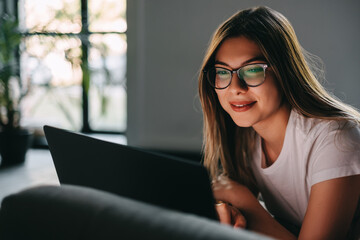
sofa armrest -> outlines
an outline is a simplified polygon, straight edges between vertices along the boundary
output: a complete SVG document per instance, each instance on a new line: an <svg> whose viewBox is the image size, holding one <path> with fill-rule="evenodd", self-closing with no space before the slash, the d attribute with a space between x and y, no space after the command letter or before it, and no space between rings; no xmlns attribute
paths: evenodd
<svg viewBox="0 0 360 240"><path fill-rule="evenodd" d="M119 196L98 190L77 186L63 185L61 186L44 186L32 188L7 197L3 200L0 212L0 239L109 239L225 239L270 239L245 230L237 230L214 221L193 215L177 212Z"/></svg>

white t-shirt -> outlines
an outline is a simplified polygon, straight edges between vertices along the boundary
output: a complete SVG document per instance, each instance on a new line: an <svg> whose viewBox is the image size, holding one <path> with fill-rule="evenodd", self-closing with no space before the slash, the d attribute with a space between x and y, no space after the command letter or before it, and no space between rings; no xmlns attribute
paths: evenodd
<svg viewBox="0 0 360 240"><path fill-rule="evenodd" d="M292 109L287 126L283 147L277 160L270 166L266 168L262 168L262 162L265 158L262 149L260 136L257 137L256 149L253 156L252 168L267 209L275 216L288 221L300 227L304 218L308 204L310 194L311 186L317 183L327 180L342 177L360 174L360 127L346 128L343 130L339 130L339 123L335 121L330 121L312 118L305 118Z"/></svg>

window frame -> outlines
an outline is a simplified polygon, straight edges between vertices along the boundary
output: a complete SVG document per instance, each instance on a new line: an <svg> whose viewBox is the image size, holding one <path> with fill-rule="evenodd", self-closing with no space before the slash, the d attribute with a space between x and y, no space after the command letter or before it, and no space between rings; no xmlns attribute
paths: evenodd
<svg viewBox="0 0 360 240"><path fill-rule="evenodd" d="M79 38L81 42L81 48L82 52L81 61L81 68L86 70L89 74L89 80L86 79L86 74L83 74L82 83L81 82L82 92L82 105L81 114L82 120L81 124L82 124L80 131L83 133L118 134L126 135L126 129L123 131L95 130L91 127L89 119L89 94L86 88L87 81L91 81L91 72L89 71L88 60L89 49L90 47L89 37L94 34L100 34L104 35L109 34L113 34L126 35L127 31L118 32L116 31L101 31L101 32L89 30L88 13L89 12L87 0L80 0L81 29L80 33L69 33L47 32L22 32L23 38L26 38L30 36L40 35L47 36L75 36ZM12 1L13 5L11 7L17 20L19 20L19 0ZM8 14L8 4L7 0L3 0L3 12ZM20 66L20 53L18 50L16 53L16 60ZM16 73L20 76L20 70Z"/></svg>

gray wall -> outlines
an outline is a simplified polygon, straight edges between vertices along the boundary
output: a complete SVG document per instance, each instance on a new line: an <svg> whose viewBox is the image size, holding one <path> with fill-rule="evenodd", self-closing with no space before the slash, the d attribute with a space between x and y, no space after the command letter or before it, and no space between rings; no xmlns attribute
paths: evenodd
<svg viewBox="0 0 360 240"><path fill-rule="evenodd" d="M155 149L185 151L200 151L202 142L202 118L200 106L197 97L197 78L202 59L212 34L218 25L240 9L258 5L266 5L284 14L293 25L303 47L310 52L319 56L325 62L327 83L324 85L340 98L358 108L360 107L360 97L358 93L360 89L360 1L352 0L340 1L336 0L304 1L291 0L287 1L274 0L270 1L248 0L183 0L179 1L169 0L128 0L128 67L127 71L128 83L128 130L127 135L129 145L133 145Z"/></svg>

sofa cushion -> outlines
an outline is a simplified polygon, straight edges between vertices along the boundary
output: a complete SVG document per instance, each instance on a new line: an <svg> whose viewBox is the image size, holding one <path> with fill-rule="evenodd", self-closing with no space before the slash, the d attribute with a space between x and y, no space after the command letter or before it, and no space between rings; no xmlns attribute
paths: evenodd
<svg viewBox="0 0 360 240"><path fill-rule="evenodd" d="M77 186L63 185L61 186L44 186L32 188L7 197L3 200L0 212L0 239L109 239L236 239L269 239L245 230L234 229L214 221L193 215L178 212L151 205L98 190Z"/></svg>

